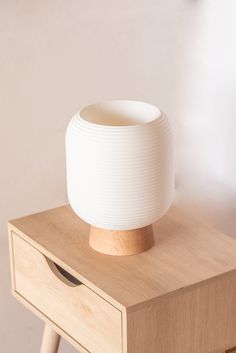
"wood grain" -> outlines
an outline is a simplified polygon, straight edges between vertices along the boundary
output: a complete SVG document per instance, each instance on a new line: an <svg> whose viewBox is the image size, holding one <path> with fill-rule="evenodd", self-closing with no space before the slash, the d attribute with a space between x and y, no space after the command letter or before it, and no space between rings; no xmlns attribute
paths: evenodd
<svg viewBox="0 0 236 353"><path fill-rule="evenodd" d="M28 301L22 296L20 294L13 290L14 291L11 291L12 296L16 299L29 310L33 312L36 316L47 324L51 326L57 333L67 341L76 349L81 353L89 353L88 351L72 337L54 322L36 308L33 304Z"/></svg>
<svg viewBox="0 0 236 353"><path fill-rule="evenodd" d="M92 226L90 226L89 231L89 243L92 248L102 253L110 255L119 256L123 256L132 255L144 252L153 246L154 240L152 226L149 226L132 230L121 231L117 231L102 229Z"/></svg>
<svg viewBox="0 0 236 353"><path fill-rule="evenodd" d="M218 353L236 345L236 275L234 271L218 277L214 281L189 289L188 291L176 293L172 296L166 297L156 302L151 302L144 307L135 311L128 313L127 318L127 353L134 353Z"/></svg>
<svg viewBox="0 0 236 353"><path fill-rule="evenodd" d="M14 261L15 267L15 279L16 291L23 296L39 310L43 313L83 346L92 353L121 353L122 349L121 315L120 311L115 308L83 284L70 286L67 282L62 280L61 275L57 276L50 268L46 260L42 254L18 236L13 234Z"/></svg>
<svg viewBox="0 0 236 353"><path fill-rule="evenodd" d="M14 261L13 244L12 233L10 229L8 229L8 235L9 251L10 266L11 278L11 287L14 291L15 289L15 280Z"/></svg>
<svg viewBox="0 0 236 353"><path fill-rule="evenodd" d="M204 281L211 281L217 276L236 268L236 240L227 236L212 228L197 221L187 218L182 212L175 208L169 211L160 221L153 225L155 241L155 245L149 250L141 254L124 257L117 257L101 254L90 248L88 241L89 226L79 218L68 205L11 221L9 227L20 235L42 253L61 266L122 311L133 310L144 303L160 298L167 295L172 295L174 291L185 291L191 286L197 286Z"/></svg>
<svg viewBox="0 0 236 353"><path fill-rule="evenodd" d="M60 340L60 335L57 334L50 325L46 324L45 325L44 332L41 346L40 353L57 353L58 351Z"/></svg>
<svg viewBox="0 0 236 353"><path fill-rule="evenodd" d="M101 353L166 353L217 353L229 350L236 345L236 240L198 221L188 217L178 209L173 208L157 223L153 225L155 244L151 249L138 255L115 257L98 253L89 246L89 226L77 217L68 205L15 220L9 223L9 233L13 280L12 284L14 297L16 297L82 352Z"/></svg>

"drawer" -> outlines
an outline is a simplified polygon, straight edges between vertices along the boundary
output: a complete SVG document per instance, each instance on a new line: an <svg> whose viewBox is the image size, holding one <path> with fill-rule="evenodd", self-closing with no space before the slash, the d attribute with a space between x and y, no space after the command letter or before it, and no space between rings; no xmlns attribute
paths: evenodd
<svg viewBox="0 0 236 353"><path fill-rule="evenodd" d="M77 280L53 262L45 257L41 252L37 250L17 235L13 233L13 244L15 283L15 290L28 301L76 341L91 353L122 353L121 312L89 288Z"/></svg>

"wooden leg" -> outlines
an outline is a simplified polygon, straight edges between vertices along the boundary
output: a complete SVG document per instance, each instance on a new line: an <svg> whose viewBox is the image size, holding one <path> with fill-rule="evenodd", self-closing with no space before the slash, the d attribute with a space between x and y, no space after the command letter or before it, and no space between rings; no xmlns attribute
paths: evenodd
<svg viewBox="0 0 236 353"><path fill-rule="evenodd" d="M58 351L59 344L60 340L60 335L57 334L49 325L45 324L45 326L43 336L40 353L57 353Z"/></svg>

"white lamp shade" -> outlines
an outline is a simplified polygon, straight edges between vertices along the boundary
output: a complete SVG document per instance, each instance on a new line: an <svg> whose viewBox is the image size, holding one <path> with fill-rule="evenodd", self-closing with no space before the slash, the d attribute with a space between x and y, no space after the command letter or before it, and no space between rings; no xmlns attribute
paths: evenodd
<svg viewBox="0 0 236 353"><path fill-rule="evenodd" d="M168 209L173 199L174 189L174 164L173 157L174 153L172 128L166 116L156 107L145 102L122 100L115 100L94 104L86 107L73 117L68 126L66 136L67 191L70 204L74 211L84 220L91 225L101 228L115 230L126 230L140 228L151 224L160 218Z"/></svg>

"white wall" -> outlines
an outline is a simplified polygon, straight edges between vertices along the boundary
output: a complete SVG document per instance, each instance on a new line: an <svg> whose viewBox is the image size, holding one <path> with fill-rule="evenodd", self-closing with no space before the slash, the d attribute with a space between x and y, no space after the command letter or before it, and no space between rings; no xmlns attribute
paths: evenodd
<svg viewBox="0 0 236 353"><path fill-rule="evenodd" d="M9 219L66 203L64 147L64 132L69 119L81 107L88 103L111 98L130 98L148 101L158 105L173 119L176 129L177 163L177 200L194 203L195 210L200 208L206 217L218 227L232 235L236 230L236 183L235 179L236 165L235 153L236 143L236 107L235 103L236 85L236 23L235 18L236 4L234 0L223 1L219 0L122 0L118 1L104 0L91 1L73 0L33 0L0 0L0 210L0 257L2 262L0 298L0 339L5 345L5 352L14 353L17 346L26 353L37 351L42 327L39 321L8 296L9 277L5 222ZM61 351L75 351L66 344Z"/></svg>

